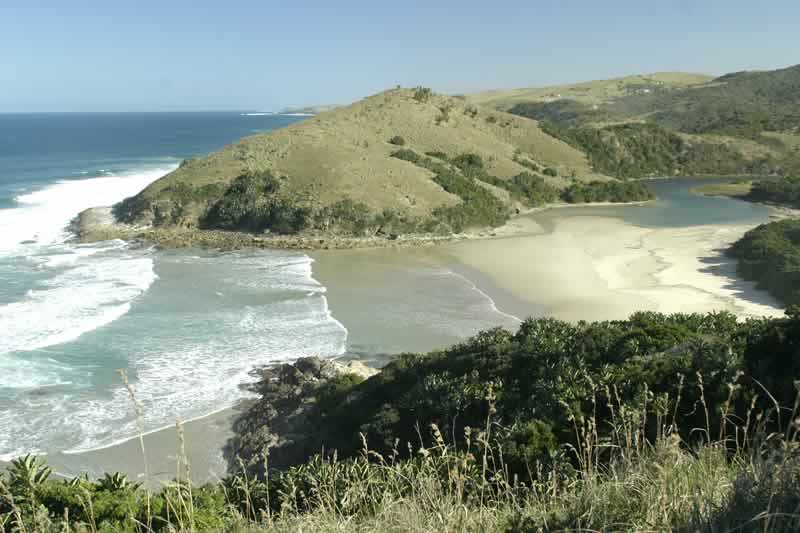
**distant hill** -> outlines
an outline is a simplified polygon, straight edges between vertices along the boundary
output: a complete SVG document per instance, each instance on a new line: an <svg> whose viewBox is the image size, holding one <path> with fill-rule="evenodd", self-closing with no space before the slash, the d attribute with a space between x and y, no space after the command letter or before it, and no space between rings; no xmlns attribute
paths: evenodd
<svg viewBox="0 0 800 533"><path fill-rule="evenodd" d="M282 114L317 114L329 111L342 106L338 104L325 104L319 105L297 107L286 107L278 112Z"/></svg>
<svg viewBox="0 0 800 533"><path fill-rule="evenodd" d="M554 86L505 90L493 90L466 95L470 102L503 110L508 110L518 103L539 102L549 102L563 100L570 100L589 105L601 105L622 97L657 90L674 90L709 83L714 77L709 75L678 72L662 72L644 75L635 75L607 80L599 80Z"/></svg>
<svg viewBox="0 0 800 533"><path fill-rule="evenodd" d="M247 137L203 158L185 161L181 167L115 207L116 218L131 224L170 227L256 230L271 229L287 234L309 229L360 234L369 231L446 231L500 223L516 197L539 198L539 185L559 190L573 182L611 179L592 170L583 152L542 131L535 121L498 111L479 108L462 99L440 95L423 88L390 90L324 113L280 130ZM509 180L525 172L526 178L512 187Z"/></svg>
<svg viewBox="0 0 800 533"><path fill-rule="evenodd" d="M800 65L772 71L730 73L716 78L680 74L639 76L559 87L492 94L480 93L469 98L544 123L545 130L587 153L595 170L619 177L640 177L677 174L784 174L798 172L800 164Z"/></svg>

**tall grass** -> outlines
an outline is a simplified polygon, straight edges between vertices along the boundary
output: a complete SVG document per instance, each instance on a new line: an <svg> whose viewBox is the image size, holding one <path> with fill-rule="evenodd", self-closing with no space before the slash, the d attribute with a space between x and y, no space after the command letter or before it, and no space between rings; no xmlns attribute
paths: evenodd
<svg viewBox="0 0 800 533"><path fill-rule="evenodd" d="M383 455L371 449L364 435L359 456L341 461L336 454L320 455L304 464L284 471L269 471L264 479L249 478L245 469L214 486L194 487L181 424L177 425L180 451L175 480L154 493L110 475L94 484L81 478L69 482L41 481L41 463L16 462L0 483L0 532L161 531L229 531L234 532L287 531L655 531L800 531L800 393L794 406L755 411L756 401L742 418L731 413L740 386L731 383L728 401L717 407L707 405L703 394L697 408L705 411L706 425L690 433L698 438L688 443L679 436L677 405L681 400L645 391L634 405L624 403L614 386L597 386L593 412L570 414L575 444L527 465L527 476L512 473L501 445L493 437L499 427L493 419L493 394L486 396L490 406L484 428L465 428L463 439L447 438L436 425L418 429L420 444L396 442L391 453ZM610 427L598 427L597 408L611 412ZM723 419L718 427L711 427L710 409L718 409ZM112 520L109 503L119 511ZM127 385L136 406L134 389Z"/></svg>

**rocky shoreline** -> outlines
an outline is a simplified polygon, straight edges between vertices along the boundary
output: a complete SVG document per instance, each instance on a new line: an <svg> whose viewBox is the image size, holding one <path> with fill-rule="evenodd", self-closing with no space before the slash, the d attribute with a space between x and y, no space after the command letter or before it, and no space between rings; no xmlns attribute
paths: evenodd
<svg viewBox="0 0 800 533"><path fill-rule="evenodd" d="M110 207L94 207L81 212L73 223L73 229L80 243L89 243L117 239L153 244L168 249L193 247L226 250L233 250L251 248L313 250L370 248L415 247L475 238L475 235L462 234L456 235L439 235L427 234L394 236L350 237L323 234L315 235L275 235L179 227L132 226L115 221Z"/></svg>
<svg viewBox="0 0 800 533"><path fill-rule="evenodd" d="M378 369L370 367L359 361L340 362L312 356L301 358L294 362L271 365L252 371L260 380L248 388L259 395L257 399L239 404L240 413L233 424L233 437L226 445L224 452L230 472L244 468L251 474L264 474L266 459L270 468L284 468L319 450L314 448L313 440L316 409L326 386L335 386L336 379L362 381L379 373ZM345 404L350 399L344 398Z"/></svg>

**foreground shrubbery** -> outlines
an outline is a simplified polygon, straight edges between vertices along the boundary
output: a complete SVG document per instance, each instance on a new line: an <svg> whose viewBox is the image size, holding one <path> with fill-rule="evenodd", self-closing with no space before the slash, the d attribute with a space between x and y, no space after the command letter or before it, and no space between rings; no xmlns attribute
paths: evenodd
<svg viewBox="0 0 800 533"><path fill-rule="evenodd" d="M281 470L272 469L268 446L258 461L246 462L221 484L198 487L180 479L153 493L114 474L92 483L84 478L57 482L39 460L29 457L16 461L0 482L0 531L559 531L566 530L641 531L796 531L800 525L800 449L796 377L800 376L800 318L738 322L729 314L666 316L642 312L625 321L571 324L549 319L527 320L516 333L490 330L450 349L425 355L403 355L367 382L343 376L319 385L315 426L332 440L315 454ZM190 469L181 459L175 469L183 478Z"/></svg>

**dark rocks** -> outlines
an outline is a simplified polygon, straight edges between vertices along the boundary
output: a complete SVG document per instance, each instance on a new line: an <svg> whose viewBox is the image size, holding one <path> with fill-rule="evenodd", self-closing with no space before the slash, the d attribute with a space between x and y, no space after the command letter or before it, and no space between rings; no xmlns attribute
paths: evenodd
<svg viewBox="0 0 800 533"><path fill-rule="evenodd" d="M269 468L284 468L297 463L318 452L315 439L315 409L319 387L344 374L353 374L365 379L379 372L358 361L343 363L312 357L299 358L294 364L277 364L258 369L257 374L261 379L250 388L261 397L242 405L242 412L234 423L234 437L226 444L225 455L230 471L234 472L240 470L242 466L251 474L258 475L264 472L267 450Z"/></svg>

